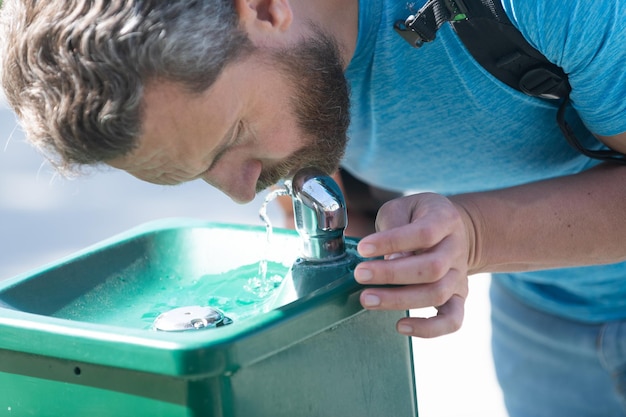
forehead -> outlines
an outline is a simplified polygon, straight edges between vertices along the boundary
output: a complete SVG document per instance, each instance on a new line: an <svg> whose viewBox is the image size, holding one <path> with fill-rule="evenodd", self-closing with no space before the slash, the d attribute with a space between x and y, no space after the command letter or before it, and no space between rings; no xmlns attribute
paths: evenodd
<svg viewBox="0 0 626 417"><path fill-rule="evenodd" d="M209 89L202 92L193 92L181 84L164 80L153 80L146 84L142 101L142 126L137 147L127 155L108 162L111 166L131 172L143 169L154 169L173 160L184 159L196 154L200 145L208 152L213 148L241 110L241 101L236 88L237 83L233 81L233 75L224 73Z"/></svg>
<svg viewBox="0 0 626 417"><path fill-rule="evenodd" d="M223 106L218 105L219 101L214 91L218 84L203 92L191 92L184 87L176 83L165 81L154 81L145 86L142 108L142 126L139 144L140 150L144 144L153 147L157 144L163 146L180 145L181 139L184 143L184 137L195 133L202 126L213 126L227 115L230 109L225 100Z"/></svg>

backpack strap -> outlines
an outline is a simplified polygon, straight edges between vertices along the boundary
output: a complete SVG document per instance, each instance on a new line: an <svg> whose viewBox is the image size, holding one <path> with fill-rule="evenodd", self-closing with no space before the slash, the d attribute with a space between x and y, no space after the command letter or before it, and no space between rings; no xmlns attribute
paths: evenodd
<svg viewBox="0 0 626 417"><path fill-rule="evenodd" d="M412 47L419 48L436 38L436 33L443 24L450 23L466 48L478 63L500 81L515 89L531 96L547 99L558 99L562 100L557 113L557 122L569 144L584 155L592 158L626 164L626 156L613 150L593 150L585 148L577 138L565 119L565 110L569 103L569 94L571 90L567 74L558 66L551 62L530 44L508 18L500 0L429 0L415 15L411 15L405 20L395 21L394 28Z"/></svg>

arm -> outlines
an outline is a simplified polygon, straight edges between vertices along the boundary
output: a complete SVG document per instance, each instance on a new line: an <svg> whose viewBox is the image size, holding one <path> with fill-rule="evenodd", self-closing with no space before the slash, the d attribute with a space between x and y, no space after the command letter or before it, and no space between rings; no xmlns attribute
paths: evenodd
<svg viewBox="0 0 626 417"><path fill-rule="evenodd" d="M471 252L469 256L470 273L485 272L502 272L612 263L626 260L626 167L609 164L603 164L593 169L574 175L492 192L461 195L452 198L453 202L461 208L466 222L474 225L469 230ZM609 137L599 137L605 144L618 151L626 154L626 133Z"/></svg>
<svg viewBox="0 0 626 417"><path fill-rule="evenodd" d="M452 202L459 207L466 223L471 224L468 230L470 252L468 261L469 273L521 271L619 262L626 260L626 167L609 164L604 164L595 168L578 174L491 192L460 195L451 198Z"/></svg>
<svg viewBox="0 0 626 417"><path fill-rule="evenodd" d="M626 258L626 166L605 164L582 173L495 191L457 195L449 198L429 193L414 195L394 200L384 205L379 212L376 223L378 232L362 239L358 248L362 256L384 256L386 259L360 263L355 272L356 279L363 284L393 284L397 287L370 287L362 292L361 301L369 309L409 309L437 306L438 316L431 318L406 318L398 321L398 330L411 336L432 337L456 331L462 324L464 299L467 295L467 275L478 272L515 271L618 262ZM608 139L607 144L625 137L623 133Z"/></svg>

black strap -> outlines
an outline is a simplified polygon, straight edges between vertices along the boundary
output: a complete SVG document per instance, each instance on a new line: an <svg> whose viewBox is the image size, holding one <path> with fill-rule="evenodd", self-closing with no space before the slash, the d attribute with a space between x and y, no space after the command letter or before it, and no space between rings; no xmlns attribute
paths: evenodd
<svg viewBox="0 0 626 417"><path fill-rule="evenodd" d="M611 149L597 150L587 149L582 145L565 119L565 111L569 103L569 94L562 102L559 107L557 114L557 122L563 134L568 142L572 147L588 157L608 162L611 162L626 165L626 155Z"/></svg>
<svg viewBox="0 0 626 417"><path fill-rule="evenodd" d="M511 87L531 96L547 99L558 99L562 100L557 113L557 121L562 132L571 146L588 157L626 164L626 156L613 150L590 150L583 146L565 120L565 110L569 103L569 94L571 90L567 74L559 67L551 62L542 54L530 45L508 18L499 0L430 0L414 15L410 15L405 21L395 21L394 28L411 46L419 48L436 38L436 33L445 22L450 23L467 49L478 63L498 79Z"/></svg>

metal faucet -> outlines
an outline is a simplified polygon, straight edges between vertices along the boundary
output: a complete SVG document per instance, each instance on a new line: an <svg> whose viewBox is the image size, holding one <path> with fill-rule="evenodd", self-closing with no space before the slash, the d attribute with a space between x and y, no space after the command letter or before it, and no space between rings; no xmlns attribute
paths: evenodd
<svg viewBox="0 0 626 417"><path fill-rule="evenodd" d="M344 197L337 183L329 176L315 168L303 168L293 176L290 192L293 204L296 229L303 241L303 258L308 261L317 262L323 262L335 260L346 255L344 231L347 225L347 212Z"/></svg>

